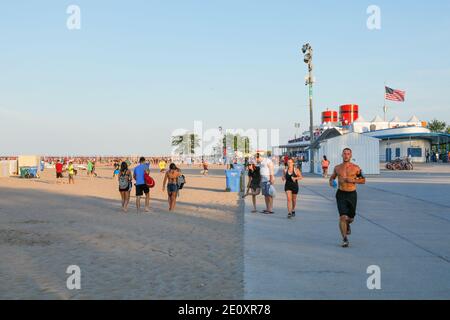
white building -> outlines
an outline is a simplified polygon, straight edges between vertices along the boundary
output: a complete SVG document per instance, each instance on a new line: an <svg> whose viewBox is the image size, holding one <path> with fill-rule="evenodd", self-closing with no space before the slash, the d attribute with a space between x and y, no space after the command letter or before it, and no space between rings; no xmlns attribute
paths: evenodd
<svg viewBox="0 0 450 320"><path fill-rule="evenodd" d="M382 130L364 133L364 135L377 138L381 140L380 145L380 162L388 162L394 159L411 156L413 162L418 163L425 163L427 151L431 153L432 146L436 146L443 161L444 155L449 151L450 135L445 133L438 133L432 132L428 129L423 127L402 127L398 128Z"/></svg>
<svg viewBox="0 0 450 320"><path fill-rule="evenodd" d="M352 149L353 157L353 162L359 166L365 174L376 175L380 174L379 153L379 139L371 137L358 133L341 134L337 129L329 129L311 146L314 153L315 164L314 169L316 174L322 174L321 162L325 155L330 162L330 168L334 168L338 164L342 163L342 153L345 148L349 148Z"/></svg>
<svg viewBox="0 0 450 320"><path fill-rule="evenodd" d="M417 117L413 116L407 121L401 121L397 116L389 121L384 121L381 117L377 116L371 121L366 121L361 115L357 121L348 126L342 126L338 123L324 123L320 128L325 131L312 146L315 153L315 169L316 173L321 173L320 163L324 154L331 158L336 157L340 157L342 150L331 150L332 145L327 141L339 136L348 137L335 140L333 143L340 148L346 143L356 145L355 150L358 155L354 160L360 160L368 166L367 173L372 172L379 172L379 162L388 162L398 158L404 158L411 156L413 162L418 163L425 163L427 153L433 154L437 152L439 155L439 161L448 161L447 155L450 150L450 134L432 132L426 127L426 123L420 121ZM305 152L307 161L309 161L309 141L304 141L292 141L288 144L280 147L283 154L297 155ZM373 138L377 139L377 152L373 152L371 142L367 141L368 145L366 149L358 140L362 141L364 136L368 138ZM307 162L302 166L305 172L309 171L310 164ZM436 157L431 156L429 161L436 161ZM371 167L374 163L373 161L377 162L377 168ZM366 150L360 154L359 150ZM364 159L367 155L371 159ZM347 143L345 139L349 139Z"/></svg>

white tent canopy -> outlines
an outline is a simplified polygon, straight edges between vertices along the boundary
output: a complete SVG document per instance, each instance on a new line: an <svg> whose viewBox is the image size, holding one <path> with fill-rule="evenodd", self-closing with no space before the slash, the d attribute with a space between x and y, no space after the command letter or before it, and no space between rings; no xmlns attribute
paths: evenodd
<svg viewBox="0 0 450 320"><path fill-rule="evenodd" d="M371 121L373 123L384 122L382 118L378 115Z"/></svg>
<svg viewBox="0 0 450 320"><path fill-rule="evenodd" d="M420 121L415 115L410 119L409 118L408 123L419 123Z"/></svg>

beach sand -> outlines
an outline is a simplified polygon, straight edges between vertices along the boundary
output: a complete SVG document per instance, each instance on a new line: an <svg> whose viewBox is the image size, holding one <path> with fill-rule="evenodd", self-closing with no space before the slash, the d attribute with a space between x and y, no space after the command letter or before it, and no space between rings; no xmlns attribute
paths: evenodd
<svg viewBox="0 0 450 320"><path fill-rule="evenodd" d="M85 172L80 172L75 185L57 185L53 169L46 170L40 179L28 180L13 177L0 179L0 299L239 299L243 297L243 205L235 194L224 192L225 180L222 170L211 170L212 175L202 177L199 169L186 170L187 185L181 192L176 211L172 213L168 212L167 197L161 190L163 175L152 169L152 175L158 184L151 192L151 213L136 214L133 188L129 214L122 214L117 180L112 178L112 169L100 168L98 178L88 178ZM81 267L81 290L67 290L66 281L69 276L66 271L71 264Z"/></svg>

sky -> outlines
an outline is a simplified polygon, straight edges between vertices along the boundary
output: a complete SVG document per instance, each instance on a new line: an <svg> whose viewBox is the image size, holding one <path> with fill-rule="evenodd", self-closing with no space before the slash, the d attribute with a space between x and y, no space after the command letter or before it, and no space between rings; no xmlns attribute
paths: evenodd
<svg viewBox="0 0 450 320"><path fill-rule="evenodd" d="M308 96L304 81L307 71L300 49L307 42L314 47L314 119L319 124L321 112L327 109L338 110L340 105L352 103L360 105L360 113L367 121L378 115L383 116L384 84L407 92L406 103L389 103L388 119L397 116L406 121L414 115L425 121L437 118L450 124L450 1L419 1L349 0L345 1L183 0L146 1L58 0L26 1L19 0L0 2L0 154L160 155L170 153L170 135L178 128L193 129L195 121L202 121L204 128L280 129L280 144L296 135L295 122L301 123L301 132L309 129ZM367 8L376 4L381 10L381 30L369 30ZM80 30L67 29L69 5L79 5L81 16Z"/></svg>

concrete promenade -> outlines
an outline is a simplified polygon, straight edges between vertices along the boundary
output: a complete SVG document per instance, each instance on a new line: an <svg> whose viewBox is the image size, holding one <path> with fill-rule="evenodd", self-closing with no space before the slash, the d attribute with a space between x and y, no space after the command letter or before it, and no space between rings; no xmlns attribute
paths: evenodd
<svg viewBox="0 0 450 320"><path fill-rule="evenodd" d="M280 177L276 177L278 194L275 202L275 215L251 214L251 198L246 199L244 231L244 278L246 299L450 299L450 165L418 167L415 172L393 172L383 171L380 176L368 177L368 185L359 187L358 215L350 239L351 248L345 249L340 247L341 240L338 228L338 215L334 198L335 191L328 186L326 179L308 176L302 181L296 219L287 220L286 199ZM367 285L367 267L375 264L381 268L381 290L368 290ZM258 198L258 209L263 209L263 197Z"/></svg>

